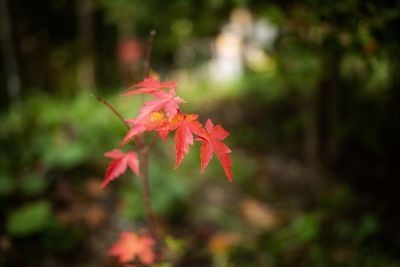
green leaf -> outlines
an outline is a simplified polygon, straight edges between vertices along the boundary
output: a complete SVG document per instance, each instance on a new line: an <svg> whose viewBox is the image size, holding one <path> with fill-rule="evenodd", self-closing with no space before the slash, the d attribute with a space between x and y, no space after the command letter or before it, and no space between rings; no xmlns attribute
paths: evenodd
<svg viewBox="0 0 400 267"><path fill-rule="evenodd" d="M6 176L0 176L0 196L5 196L10 195L14 192L16 185L15 181L12 177Z"/></svg>
<svg viewBox="0 0 400 267"><path fill-rule="evenodd" d="M44 192L48 185L48 181L43 177L35 175L29 175L21 179L20 185L20 189L24 194L29 195L38 195Z"/></svg>
<svg viewBox="0 0 400 267"><path fill-rule="evenodd" d="M10 235L22 237L39 232L46 228L52 216L50 202L41 200L24 206L12 212L9 217L6 224L7 231Z"/></svg>
<svg viewBox="0 0 400 267"><path fill-rule="evenodd" d="M54 221L50 223L44 232L42 236L43 243L48 251L60 253L68 253L75 249L79 243L80 239L78 230L71 228L66 227L62 225L58 222L54 220Z"/></svg>
<svg viewBox="0 0 400 267"><path fill-rule="evenodd" d="M307 214L295 220L292 224L292 228L294 232L301 241L311 241L315 239L318 235L320 230L320 219L318 215L314 214Z"/></svg>
<svg viewBox="0 0 400 267"><path fill-rule="evenodd" d="M151 267L171 267L173 266L169 263L159 263L151 265Z"/></svg>
<svg viewBox="0 0 400 267"><path fill-rule="evenodd" d="M165 241L167 248L174 252L181 253L184 251L185 244L183 240L174 238L174 237L168 235L167 237L166 235Z"/></svg>

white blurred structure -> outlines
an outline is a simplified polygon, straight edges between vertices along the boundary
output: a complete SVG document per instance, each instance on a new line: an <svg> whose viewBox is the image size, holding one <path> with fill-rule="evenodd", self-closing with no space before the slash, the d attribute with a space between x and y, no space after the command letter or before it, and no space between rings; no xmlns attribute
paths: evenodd
<svg viewBox="0 0 400 267"><path fill-rule="evenodd" d="M274 69L274 59L265 53L272 48L278 35L278 28L273 24L264 18L254 20L249 10L241 8L232 11L228 23L222 26L220 34L216 37L212 39L192 39L182 45L175 55L175 62L179 67L174 73L175 78L184 87L185 84L193 84L199 81L209 81L219 85L230 84L240 79L244 72L245 67L258 72L270 71ZM207 62L197 66L196 62L204 62L204 59L209 59ZM195 69L190 67L195 65Z"/></svg>
<svg viewBox="0 0 400 267"><path fill-rule="evenodd" d="M250 67L254 66L255 71L267 61L267 57L262 48L271 49L279 31L276 26L264 19L259 19L254 22L251 13L246 9L234 9L231 14L229 23L223 26L221 32L216 38L213 45L213 57L209 64L209 69L211 80L216 82L223 83L231 82L241 78L245 63Z"/></svg>
<svg viewBox="0 0 400 267"><path fill-rule="evenodd" d="M271 49L278 35L278 30L277 26L265 19L258 19L253 25L253 27L251 41L255 44L259 46L267 49Z"/></svg>
<svg viewBox="0 0 400 267"><path fill-rule="evenodd" d="M209 66L211 79L215 81L222 82L230 81L241 76L243 71L243 66L241 52L242 54L242 42L241 37L233 33L227 32L222 32L217 38L214 45L215 53L214 57L211 61Z"/></svg>

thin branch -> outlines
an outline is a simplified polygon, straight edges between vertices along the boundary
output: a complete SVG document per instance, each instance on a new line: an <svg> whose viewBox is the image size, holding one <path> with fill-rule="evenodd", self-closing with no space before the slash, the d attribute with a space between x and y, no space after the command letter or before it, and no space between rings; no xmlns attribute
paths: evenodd
<svg viewBox="0 0 400 267"><path fill-rule="evenodd" d="M159 135L158 137L157 133L155 136L154 134L150 143L149 144L150 149L151 148L155 145L158 140Z"/></svg>
<svg viewBox="0 0 400 267"><path fill-rule="evenodd" d="M154 216L153 209L152 211L151 197L149 185L149 146L145 145L141 150L141 175L143 187L143 195L144 203L149 230L150 234L154 239L156 241L156 245L154 249L156 256L156 262L161 262L163 257L162 252L162 241L161 243L157 231L156 222Z"/></svg>
<svg viewBox="0 0 400 267"><path fill-rule="evenodd" d="M155 34L156 36L156 31L154 30L152 30L149 35L148 41L147 42L147 46L144 65L145 69L144 78L149 77L151 68L151 64L150 63L152 50Z"/></svg>
<svg viewBox="0 0 400 267"><path fill-rule="evenodd" d="M103 104L109 108L123 123L128 129L128 130L130 129L130 125L129 125L118 111L106 100L101 97L97 96L95 96L99 102Z"/></svg>
<svg viewBox="0 0 400 267"><path fill-rule="evenodd" d="M148 146L144 146L141 150L141 154L142 158L141 163L142 163L141 170L141 175L143 186L144 204L146 212L146 215L151 234L157 241L157 237L155 227L155 223L154 216L151 203L151 196L149 188L149 150Z"/></svg>
<svg viewBox="0 0 400 267"><path fill-rule="evenodd" d="M127 128L128 130L131 128L130 126L125 120L119 112L106 100L98 96L95 96L99 102L103 104L111 110L123 123ZM139 148L143 148L144 145L143 144L142 140L135 138L134 140L137 147Z"/></svg>

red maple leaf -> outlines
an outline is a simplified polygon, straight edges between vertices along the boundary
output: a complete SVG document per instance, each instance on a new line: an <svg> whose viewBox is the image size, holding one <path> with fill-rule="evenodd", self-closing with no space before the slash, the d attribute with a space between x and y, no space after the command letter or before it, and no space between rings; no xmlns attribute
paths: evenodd
<svg viewBox="0 0 400 267"><path fill-rule="evenodd" d="M230 134L226 131L225 131L221 125L214 126L211 120L209 118L206 123L206 130L196 140L203 142L201 149L201 172L203 173L206 167L212 158L214 151L222 166L229 181L232 182L232 174L231 170L232 166L232 162L229 154L231 151L228 146L220 141L224 139Z"/></svg>
<svg viewBox="0 0 400 267"><path fill-rule="evenodd" d="M144 106L140 110L139 114L136 120L139 121L145 120L151 113L157 111L164 110L168 118L168 119L172 119L178 112L179 104L186 102L181 98L177 96L176 97L176 93L175 89L170 89L169 93L162 91L158 91L151 93L151 94L158 99L148 101L144 103Z"/></svg>
<svg viewBox="0 0 400 267"><path fill-rule="evenodd" d="M144 236L140 236L135 233L129 232L122 232L120 238L111 248L108 253L112 256L118 257L119 263L127 263L133 261L136 257L144 264L148 265L153 263L155 259L155 254L153 248L155 241L153 238L145 235Z"/></svg>
<svg viewBox="0 0 400 267"><path fill-rule="evenodd" d="M164 113L159 111L156 111L151 113L148 117L142 120L138 120L137 118L126 120L132 127L131 127L126 135L121 142L121 146L125 145L128 142L133 139L138 135L146 131L159 131L159 134L164 141L168 134L168 130L164 126L168 125L168 121Z"/></svg>
<svg viewBox="0 0 400 267"><path fill-rule="evenodd" d="M123 96L130 95L134 95L142 93L148 94L152 94L152 93L157 91L158 90L166 88L175 89L176 87L176 82L161 82L155 79L151 78L145 78L143 81L128 88L131 89L135 89L122 94Z"/></svg>
<svg viewBox="0 0 400 267"><path fill-rule="evenodd" d="M133 151L125 153L117 149L115 149L103 154L107 157L113 159L109 164L106 172L105 177L101 185L103 188L111 181L115 179L125 172L128 166L135 174L139 176L139 162L137 154Z"/></svg>
<svg viewBox="0 0 400 267"><path fill-rule="evenodd" d="M169 126L169 130L176 130L175 134L176 148L176 160L175 169L179 166L184 157L184 154L188 153L189 149L189 145L194 144L193 134L199 135L205 132L201 124L197 120L199 115L193 114L186 115L179 112L170 122Z"/></svg>

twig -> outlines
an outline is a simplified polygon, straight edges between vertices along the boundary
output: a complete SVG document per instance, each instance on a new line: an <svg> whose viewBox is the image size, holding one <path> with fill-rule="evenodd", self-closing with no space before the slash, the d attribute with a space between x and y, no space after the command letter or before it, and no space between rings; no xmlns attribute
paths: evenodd
<svg viewBox="0 0 400 267"><path fill-rule="evenodd" d="M144 77L149 77L151 68L150 60L151 58L152 49L155 35L156 35L156 31L154 30L152 30L149 35L148 41L147 42L147 46L145 58L144 67L145 68Z"/></svg>
<svg viewBox="0 0 400 267"><path fill-rule="evenodd" d="M128 130L131 128L129 124L127 123L119 112L106 100L101 97L97 96L95 96L99 102L103 104L111 110L123 123L127 128ZM143 148L144 145L143 144L142 140L135 138L134 140L137 147L139 148ZM94 96L92 93L91 96Z"/></svg>
<svg viewBox="0 0 400 267"><path fill-rule="evenodd" d="M95 96L99 102L103 104L109 108L124 124L128 129L128 130L130 129L130 125L126 122L122 116L108 101L98 96Z"/></svg>
<svg viewBox="0 0 400 267"><path fill-rule="evenodd" d="M161 254L159 250L160 241L157 234L156 229L156 223L154 218L154 214L152 208L151 197L149 185L149 145L142 146L141 153L142 158L141 163L141 175L143 187L144 204L148 223L151 234L156 241L158 247L156 250L157 258L161 259ZM144 66L145 67L144 78L149 77L151 69L151 65L150 61L151 57L153 43L156 32L154 29L150 33L147 43L147 47L146 52ZM139 136L142 143L143 143L143 136ZM151 146L153 145L153 141L150 145Z"/></svg>
<svg viewBox="0 0 400 267"><path fill-rule="evenodd" d="M157 135L153 135L153 137L149 145L150 148L154 146L158 140L158 136Z"/></svg>
<svg viewBox="0 0 400 267"><path fill-rule="evenodd" d="M151 196L149 188L149 148L148 146L144 146L141 150L141 154L142 158L141 163L142 163L141 170L141 175L143 186L144 205L145 207L147 220L148 222L150 231L153 237L157 240L157 237L155 227L155 223L154 216L151 203Z"/></svg>
<svg viewBox="0 0 400 267"><path fill-rule="evenodd" d="M139 136L138 138L135 138L136 145L140 148L141 160L141 178L143 186L143 194L144 204L147 220L151 234L158 244L160 243L156 232L156 228L154 216L152 208L150 191L149 184L149 145L144 144L143 136ZM144 77L148 77L150 73L151 68L150 61L152 46L156 32L155 30L151 30L148 42L148 46L146 51L145 64L145 70ZM110 109L124 124L130 130L130 125L126 122L119 112L109 103L104 99L98 96L96 97L99 101ZM154 139L153 141L150 145L154 145ZM157 255L160 257L162 255Z"/></svg>

